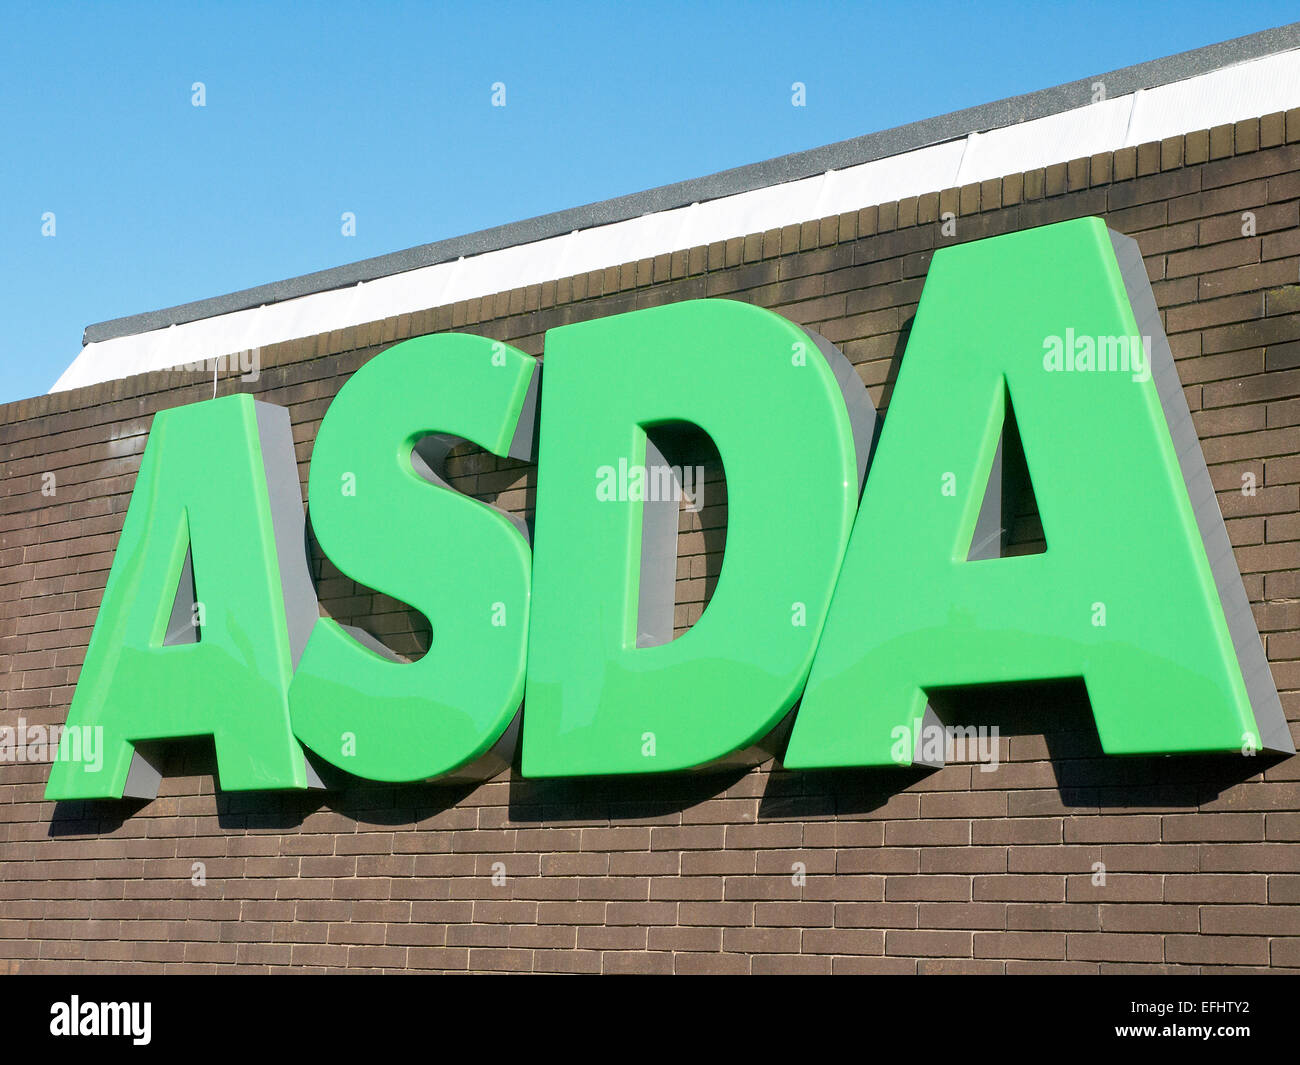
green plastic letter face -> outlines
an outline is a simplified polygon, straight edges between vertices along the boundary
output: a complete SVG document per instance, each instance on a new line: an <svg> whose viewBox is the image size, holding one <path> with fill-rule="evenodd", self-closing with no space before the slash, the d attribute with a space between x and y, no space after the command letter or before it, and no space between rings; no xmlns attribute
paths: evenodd
<svg viewBox="0 0 1300 1065"><path fill-rule="evenodd" d="M453 438L465 438L500 456L531 457L537 362L517 349L478 336L446 334L415 338L390 347L357 371L334 399L319 429L310 468L309 499L313 530L326 555L349 577L414 606L430 620L431 649L416 662L398 662L368 634L321 618L312 634L290 691L295 734L323 759L360 777L391 782L424 780L460 770L493 748L515 716L523 694L530 584L530 550L524 537L507 516L450 488L437 469Z"/></svg>
<svg viewBox="0 0 1300 1065"><path fill-rule="evenodd" d="M678 770L713 763L764 738L790 709L805 682L853 515L874 416L861 381L831 345L771 312L730 300L697 300L556 328L547 334L532 616L523 736L523 772L530 776L613 774ZM702 428L714 441L726 470L729 521L722 569L710 603L690 631L672 641L672 581L675 575L678 498L663 501L664 457L655 442L656 432L676 422Z"/></svg>
<svg viewBox="0 0 1300 1065"><path fill-rule="evenodd" d="M790 768L911 763L929 692L955 685L1083 677L1106 754L1293 749L1136 244L1094 219L1083 219L937 251L934 257L825 629L785 759ZM977 555L981 506L997 456L1008 396L1012 405L1047 543L1045 553L1007 558Z"/></svg>
<svg viewBox="0 0 1300 1065"><path fill-rule="evenodd" d="M221 789L306 788L309 779L303 751L292 735L287 698L295 650L300 651L316 605L301 552L302 508L287 411L240 394L159 412L155 417L70 712L45 795L51 799L153 797L160 774L133 745L143 740L213 735Z"/></svg>

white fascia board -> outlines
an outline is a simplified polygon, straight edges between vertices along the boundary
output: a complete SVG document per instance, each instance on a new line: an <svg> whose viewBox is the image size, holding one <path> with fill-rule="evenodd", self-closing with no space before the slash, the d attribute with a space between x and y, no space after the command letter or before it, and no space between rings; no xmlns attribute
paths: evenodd
<svg viewBox="0 0 1300 1065"><path fill-rule="evenodd" d="M1300 50L1263 57L1117 98L818 175L374 279L364 283L86 345L50 391L54 392L197 362L695 247L1131 146L1300 106Z"/></svg>
<svg viewBox="0 0 1300 1065"><path fill-rule="evenodd" d="M1194 78L1157 87L1138 93L1125 147L1150 142L1180 134L1292 109L1300 104L1300 51L1289 51L1209 72Z"/></svg>

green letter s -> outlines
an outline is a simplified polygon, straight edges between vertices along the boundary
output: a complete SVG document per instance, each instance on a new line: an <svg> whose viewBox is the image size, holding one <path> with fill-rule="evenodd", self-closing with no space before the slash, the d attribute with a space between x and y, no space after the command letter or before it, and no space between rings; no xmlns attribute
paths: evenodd
<svg viewBox="0 0 1300 1065"><path fill-rule="evenodd" d="M393 782L423 780L462 769L496 744L518 710L523 692L530 589L530 547L508 516L451 489L415 447L422 439L446 449L447 436L468 439L497 455L530 458L539 364L520 350L475 335L443 334L410 339L387 349L356 372L330 404L315 441L309 480L311 524L325 554L348 576L418 608L431 620L430 651L414 663L395 661L377 641L326 618L317 623L293 681L290 697L295 734L311 749L335 765L363 778Z"/></svg>

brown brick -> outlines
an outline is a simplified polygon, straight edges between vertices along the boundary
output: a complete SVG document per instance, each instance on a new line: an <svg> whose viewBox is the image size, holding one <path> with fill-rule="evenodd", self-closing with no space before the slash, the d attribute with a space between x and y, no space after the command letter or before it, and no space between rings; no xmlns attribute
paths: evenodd
<svg viewBox="0 0 1300 1065"><path fill-rule="evenodd" d="M1269 958L1268 939L1245 936L1173 935L1166 939L1166 956L1168 961L1176 963L1207 965L1267 965Z"/></svg>
<svg viewBox="0 0 1300 1065"><path fill-rule="evenodd" d="M903 956L972 957L972 933L968 931L915 931L894 929L885 932L885 951L890 955Z"/></svg>
<svg viewBox="0 0 1300 1065"><path fill-rule="evenodd" d="M1003 769L984 776L960 764L906 783L867 772L847 782L759 767L746 773L618 784L497 780L466 790L352 784L326 800L214 794L210 752L166 777L160 798L125 816L108 808L64 814L64 831L52 833L42 766L6 766L0 790L0 968L77 966L76 971L368 970L598 972L1114 973L1300 969L1300 759L1271 761L1238 777L1176 758L1134 768L1100 756L1091 720L1057 723L1050 703L1002 746ZM827 217L278 344L265 349L257 396L289 407L304 486L320 421L343 380L389 343L435 330L465 329L543 356L548 328L708 294L770 307L838 342L884 408L935 247L1095 213L1139 241L1284 708L1300 724L1300 346L1300 109ZM0 407L0 672L0 711L51 724L66 716L154 410L204 398L204 383L151 374ZM522 514L532 509L536 473L465 444L448 464L454 486ZM314 556L322 602L417 650L412 617L397 601L365 591ZM683 524L678 589L680 629L698 620L721 563L708 525L693 517ZM59 472L59 500L33 507L41 471ZM208 863L206 894L188 884L192 861ZM947 211L959 220L955 239L939 232ZM507 885L491 884L495 862L506 863ZM1256 476L1255 494L1241 495L1243 472ZM1255 233L1242 233L1244 211L1254 213Z"/></svg>

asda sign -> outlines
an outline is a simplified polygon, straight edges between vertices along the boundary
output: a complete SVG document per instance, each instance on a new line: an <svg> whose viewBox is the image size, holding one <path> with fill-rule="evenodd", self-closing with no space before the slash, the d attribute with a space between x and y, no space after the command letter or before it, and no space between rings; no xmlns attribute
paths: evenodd
<svg viewBox="0 0 1300 1065"><path fill-rule="evenodd" d="M934 256L878 443L873 408L854 370L825 340L766 310L729 300L696 300L555 328L545 335L545 372L523 351L475 335L435 334L392 345L354 374L327 409L311 454L308 497L313 530L325 555L348 577L417 608L431 622L431 648L418 662L399 661L371 636L320 616L304 548L304 520L288 411L237 394L156 415L68 719L69 730L99 729L101 759L56 758L46 795L58 799L154 795L158 781L149 741L212 735L222 789L308 788L317 778L307 755L363 778L399 782L472 774L518 741L526 777L673 772L741 758L797 709L782 762L791 769L911 764L921 749L897 742L936 718L930 699L946 688L1082 677L1108 755L1293 748L1137 247L1096 219L1083 219L939 250ZM662 469L664 429L683 422L706 431L726 466L729 522L722 568L709 606L688 633L671 639L678 503L671 494L596 490L599 470ZM535 543L507 516L448 487L437 461L451 439L465 439L498 456L529 457L539 418ZM1045 552L1001 558L1001 435L1012 409L1042 520Z"/></svg>

